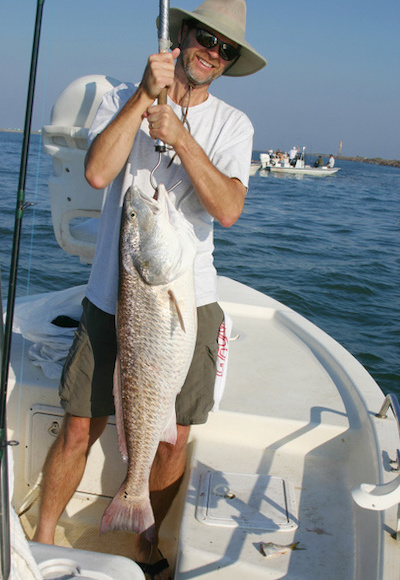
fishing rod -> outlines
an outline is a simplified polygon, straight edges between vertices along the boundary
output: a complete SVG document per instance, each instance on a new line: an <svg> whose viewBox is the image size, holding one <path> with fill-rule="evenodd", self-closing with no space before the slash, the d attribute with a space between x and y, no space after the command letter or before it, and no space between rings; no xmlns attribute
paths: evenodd
<svg viewBox="0 0 400 580"><path fill-rule="evenodd" d="M25 188L31 128L38 56L44 0L37 0L36 14L28 89L26 107L18 187L10 270L6 318L4 333L4 339L2 348L0 397L0 462L1 480L0 513L1 548L1 570L3 579L8 580L11 567L10 544L9 499L8 489L7 446L14 443L7 441L6 428L6 403L12 332L16 291L16 286L23 212L26 208L25 199Z"/></svg>

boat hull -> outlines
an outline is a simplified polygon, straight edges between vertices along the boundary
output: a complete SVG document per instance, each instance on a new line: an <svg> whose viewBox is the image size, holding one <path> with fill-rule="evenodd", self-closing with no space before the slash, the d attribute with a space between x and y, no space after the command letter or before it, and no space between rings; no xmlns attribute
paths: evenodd
<svg viewBox="0 0 400 580"><path fill-rule="evenodd" d="M252 161L250 168L250 176L253 176L258 172L261 167L261 163L253 162Z"/></svg>
<svg viewBox="0 0 400 580"><path fill-rule="evenodd" d="M271 166L266 169L272 173L281 173L289 175L298 175L317 176L322 177L334 175L338 172L340 168L330 168L324 167L320 168L306 167L285 167Z"/></svg>

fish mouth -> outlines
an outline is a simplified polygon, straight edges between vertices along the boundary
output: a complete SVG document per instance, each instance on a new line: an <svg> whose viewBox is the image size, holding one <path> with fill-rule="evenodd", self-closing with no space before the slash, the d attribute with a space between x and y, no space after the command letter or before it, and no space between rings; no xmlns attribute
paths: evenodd
<svg viewBox="0 0 400 580"><path fill-rule="evenodd" d="M167 201L167 193L164 187L158 187L155 191L154 196L150 197L141 191L139 193L141 199L154 214L164 211L166 209Z"/></svg>
<svg viewBox="0 0 400 580"><path fill-rule="evenodd" d="M144 192L139 188L134 187L139 203L143 204L154 216L161 216L165 213L168 213L170 222L174 222L174 217L177 211L170 198L168 192L163 184L160 184L155 192L153 196L151 196ZM127 201L130 206L132 202L132 194L128 189L127 193L128 197Z"/></svg>

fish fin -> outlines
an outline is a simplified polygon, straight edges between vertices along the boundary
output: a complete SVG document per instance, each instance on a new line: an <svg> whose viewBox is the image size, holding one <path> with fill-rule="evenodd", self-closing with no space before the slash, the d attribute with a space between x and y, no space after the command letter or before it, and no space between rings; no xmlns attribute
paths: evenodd
<svg viewBox="0 0 400 580"><path fill-rule="evenodd" d="M175 408L175 403L172 407L172 411L169 418L167 423L161 435L160 440L174 445L176 443L177 437L176 417Z"/></svg>
<svg viewBox="0 0 400 580"><path fill-rule="evenodd" d="M149 496L140 498L134 497L130 497L124 482L119 490L105 511L102 519L100 533L102 534L108 531L117 530L121 530L132 531L140 534L144 533L145 537L153 544L155 541L155 522Z"/></svg>
<svg viewBox="0 0 400 580"><path fill-rule="evenodd" d="M179 321L181 327L184 333L185 332L186 334L186 330L183 318L178 302L174 293L172 290L168 290L168 293L172 303L174 305Z"/></svg>
<svg viewBox="0 0 400 580"><path fill-rule="evenodd" d="M119 356L117 355L115 363L114 373L113 380L113 388L116 422L118 437L119 448L123 461L127 463L128 459L127 446L125 432L123 418L122 403L120 385L120 369Z"/></svg>

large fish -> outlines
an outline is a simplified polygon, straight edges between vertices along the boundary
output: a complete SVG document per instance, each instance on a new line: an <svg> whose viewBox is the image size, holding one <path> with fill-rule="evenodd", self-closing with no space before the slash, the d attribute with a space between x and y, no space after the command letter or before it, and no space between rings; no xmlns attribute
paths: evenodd
<svg viewBox="0 0 400 580"><path fill-rule="evenodd" d="M132 530L138 533L146 532L147 539L154 541L154 517L149 497L149 475L160 440L176 443L175 399L184 382L193 355L197 326L193 271L196 241L192 226L173 205L164 186L160 184L154 198L149 198L133 187L126 192L122 210L120 240L120 264L117 315L117 337L118 351L114 379L114 394L119 444L123 459L128 462L127 475L119 490L104 513L101 526L101 532L116 529Z"/></svg>

